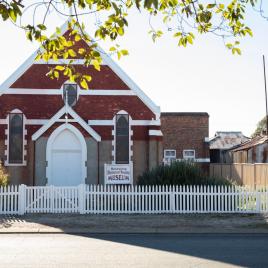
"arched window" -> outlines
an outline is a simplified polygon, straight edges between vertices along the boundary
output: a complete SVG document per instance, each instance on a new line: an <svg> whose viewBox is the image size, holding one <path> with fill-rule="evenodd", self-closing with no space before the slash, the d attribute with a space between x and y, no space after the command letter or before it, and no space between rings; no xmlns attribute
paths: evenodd
<svg viewBox="0 0 268 268"><path fill-rule="evenodd" d="M68 99L68 105L72 107L77 103L78 96L77 91L77 85L75 84L64 84L63 91L63 96L65 104Z"/></svg>
<svg viewBox="0 0 268 268"><path fill-rule="evenodd" d="M9 114L9 134L8 155L8 162L11 164L22 164L23 162L23 131L24 127L23 118L23 114L21 113L13 112Z"/></svg>
<svg viewBox="0 0 268 268"><path fill-rule="evenodd" d="M117 114L116 116L116 120L115 125L116 123L115 134L116 134L115 141L115 160L116 164L128 164L129 162L129 115L127 114Z"/></svg>

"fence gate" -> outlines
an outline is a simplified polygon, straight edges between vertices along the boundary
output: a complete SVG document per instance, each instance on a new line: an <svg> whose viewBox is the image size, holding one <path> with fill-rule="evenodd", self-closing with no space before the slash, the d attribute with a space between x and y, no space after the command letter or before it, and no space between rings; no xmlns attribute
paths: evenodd
<svg viewBox="0 0 268 268"><path fill-rule="evenodd" d="M25 193L25 209L26 213L74 213L79 211L78 187L59 187L51 186L47 187L45 186L43 187L27 187Z"/></svg>
<svg viewBox="0 0 268 268"><path fill-rule="evenodd" d="M243 187L228 186L116 186L86 185L82 184L76 187L44 186L25 186L27 185L0 187L0 214L18 214L22 215L26 213L71 213L90 214L127 213L131 214L136 213L148 214L157 213L268 213L268 189L264 189L254 190Z"/></svg>

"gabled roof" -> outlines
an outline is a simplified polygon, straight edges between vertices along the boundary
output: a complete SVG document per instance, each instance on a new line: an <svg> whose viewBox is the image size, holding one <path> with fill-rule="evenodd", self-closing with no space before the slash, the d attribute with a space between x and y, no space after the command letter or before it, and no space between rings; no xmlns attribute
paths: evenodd
<svg viewBox="0 0 268 268"><path fill-rule="evenodd" d="M241 144L249 140L249 138L242 134L244 133L237 131L219 131L217 132L216 132L214 137L210 140L209 145L210 143L210 149L220 149L225 150L233 148L233 147Z"/></svg>
<svg viewBox="0 0 268 268"><path fill-rule="evenodd" d="M268 136L258 136L254 138L253 138L250 140L242 144L236 148L232 150L233 152L245 150L248 150L256 146L261 144L268 143Z"/></svg>
<svg viewBox="0 0 268 268"><path fill-rule="evenodd" d="M80 126L84 128L96 141L101 141L101 139L100 135L83 120L70 106L64 106L45 124L37 131L32 135L32 140L36 140L55 123L59 121L62 122L61 119L61 117L67 113L68 114L72 116L73 118L72 122L76 122L80 124Z"/></svg>
<svg viewBox="0 0 268 268"><path fill-rule="evenodd" d="M115 63L107 53L99 46L98 49L101 53L104 64L108 65L117 76L136 94L150 110L156 114L157 119L160 115L160 109L139 87L119 66L119 65ZM17 79L23 75L26 71L28 69L34 64L38 64L38 61L35 61L38 51L37 49L10 77L0 86L0 96L6 92ZM61 34L67 33L68 28L68 19L61 28Z"/></svg>

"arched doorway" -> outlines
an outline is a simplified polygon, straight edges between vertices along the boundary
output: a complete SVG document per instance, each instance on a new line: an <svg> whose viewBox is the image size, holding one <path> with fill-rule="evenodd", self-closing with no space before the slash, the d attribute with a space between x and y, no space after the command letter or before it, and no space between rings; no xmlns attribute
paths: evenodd
<svg viewBox="0 0 268 268"><path fill-rule="evenodd" d="M86 151L86 144L83 136L78 129L73 126L69 124L64 124L57 128L51 135L48 140L47 147L46 155L47 163L47 168L46 172L48 181L48 185L63 186L75 186L85 182L86 172L86 167L85 165L87 152Z"/></svg>

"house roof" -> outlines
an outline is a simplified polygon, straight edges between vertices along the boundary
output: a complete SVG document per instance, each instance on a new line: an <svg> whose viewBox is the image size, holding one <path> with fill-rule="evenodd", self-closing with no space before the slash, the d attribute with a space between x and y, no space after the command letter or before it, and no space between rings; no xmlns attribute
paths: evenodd
<svg viewBox="0 0 268 268"><path fill-rule="evenodd" d="M160 107L155 104L139 87L112 59L102 48L98 46L98 50L101 52L103 63L111 68L114 73L125 83L127 87L135 93L151 111L155 114L158 119L160 115ZM0 87L0 96L3 94L8 93L8 91L17 80L34 64L39 64L40 61L34 61L38 53L39 48L9 77L4 82ZM61 34L65 34L68 30L68 19L61 28ZM63 59L56 63L60 65ZM47 63L51 64L52 62L51 60ZM40 63L42 63L41 59Z"/></svg>
<svg viewBox="0 0 268 268"><path fill-rule="evenodd" d="M220 149L225 150L230 149L243 143L247 142L250 139L244 135L243 134L242 132L236 131L219 131L217 132L216 132L214 137L210 140L209 145L210 143L210 149Z"/></svg>
<svg viewBox="0 0 268 268"><path fill-rule="evenodd" d="M204 116L208 117L210 115L206 112L161 112L161 116Z"/></svg>
<svg viewBox="0 0 268 268"><path fill-rule="evenodd" d="M251 148L261 144L268 143L268 136L258 136L242 144L236 148L231 151L235 152L238 151L247 150L251 149Z"/></svg>

